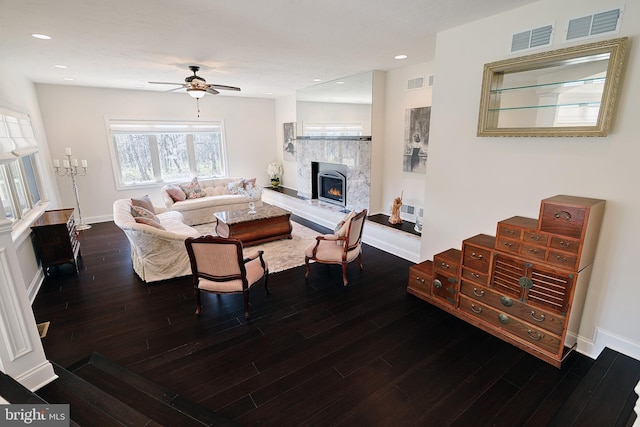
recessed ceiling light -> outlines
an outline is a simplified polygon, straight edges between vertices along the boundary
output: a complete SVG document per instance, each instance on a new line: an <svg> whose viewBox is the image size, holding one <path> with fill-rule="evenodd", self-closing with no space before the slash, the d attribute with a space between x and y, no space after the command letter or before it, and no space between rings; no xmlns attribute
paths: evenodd
<svg viewBox="0 0 640 427"><path fill-rule="evenodd" d="M66 77L64 78L63 79L63 80L68 81L72 81L76 80L74 78Z"/></svg>
<svg viewBox="0 0 640 427"><path fill-rule="evenodd" d="M274 93L270 92L266 92L266 95L271 95Z"/></svg>
<svg viewBox="0 0 640 427"><path fill-rule="evenodd" d="M346 82L342 81L336 81L336 84L340 84L338 85L343 84Z"/></svg>
<svg viewBox="0 0 640 427"><path fill-rule="evenodd" d="M399 60L406 59L408 56L405 54L399 54L401 55L396 55L394 58L394 59Z"/></svg>
<svg viewBox="0 0 640 427"><path fill-rule="evenodd" d="M316 82L320 82L323 80L319 78L314 78L313 81Z"/></svg>
<svg viewBox="0 0 640 427"><path fill-rule="evenodd" d="M47 35L34 33L35 34L31 34L32 36L32 37L43 40L47 40L51 39L51 37Z"/></svg>
<svg viewBox="0 0 640 427"><path fill-rule="evenodd" d="M64 69L69 68L65 65L54 65L55 68Z"/></svg>
<svg viewBox="0 0 640 427"><path fill-rule="evenodd" d="M142 88L145 86L138 84L140 85L135 85L135 88Z"/></svg>

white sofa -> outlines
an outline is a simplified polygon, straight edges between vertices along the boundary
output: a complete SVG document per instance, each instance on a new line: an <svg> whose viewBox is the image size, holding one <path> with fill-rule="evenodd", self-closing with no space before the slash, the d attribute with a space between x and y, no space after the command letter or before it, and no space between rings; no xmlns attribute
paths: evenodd
<svg viewBox="0 0 640 427"><path fill-rule="evenodd" d="M114 202L113 207L114 223L125 232L131 246L131 254L133 269L142 280L148 283L191 274L191 266L184 242L187 237L195 237L202 235L197 230L183 223L181 213L176 211L168 211L162 207L154 207L158 220L165 230L158 229L150 225L137 223L131 212L131 199L119 199Z"/></svg>
<svg viewBox="0 0 640 427"><path fill-rule="evenodd" d="M167 210L179 212L182 214L184 223L188 225L194 225L215 222L214 212L243 209L248 208L249 198L240 194L229 194L229 182L246 181L239 177L227 177L225 178L201 179L199 182L200 188L208 195L205 197L175 201L166 190L171 186L164 186L161 190L161 196ZM256 207L262 205L261 200L255 200Z"/></svg>

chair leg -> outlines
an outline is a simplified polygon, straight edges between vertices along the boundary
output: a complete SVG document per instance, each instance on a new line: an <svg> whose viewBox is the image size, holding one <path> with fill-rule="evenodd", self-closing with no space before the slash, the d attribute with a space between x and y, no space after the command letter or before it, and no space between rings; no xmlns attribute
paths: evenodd
<svg viewBox="0 0 640 427"><path fill-rule="evenodd" d="M342 265L343 279L343 283L345 287L348 285L347 276L347 265L349 265L345 262L343 262Z"/></svg>
<svg viewBox="0 0 640 427"><path fill-rule="evenodd" d="M305 275L305 279L308 279L310 271L309 262L309 258L305 256L305 264L306 270Z"/></svg>
<svg viewBox="0 0 640 427"><path fill-rule="evenodd" d="M270 293L268 286L268 282L269 272L268 270L265 271L264 280L264 284L267 295L271 294Z"/></svg>
<svg viewBox="0 0 640 427"><path fill-rule="evenodd" d="M249 293L248 289L246 289L244 290L243 291L244 307L245 315L245 319L248 319L249 317Z"/></svg>
<svg viewBox="0 0 640 427"><path fill-rule="evenodd" d="M196 304L196 309L195 313L196 317L199 317L200 316L201 308L200 293L199 289L195 288L194 289L194 297Z"/></svg>
<svg viewBox="0 0 640 427"><path fill-rule="evenodd" d="M362 257L362 252L361 250L358 256L358 258L359 266L360 270L363 270Z"/></svg>

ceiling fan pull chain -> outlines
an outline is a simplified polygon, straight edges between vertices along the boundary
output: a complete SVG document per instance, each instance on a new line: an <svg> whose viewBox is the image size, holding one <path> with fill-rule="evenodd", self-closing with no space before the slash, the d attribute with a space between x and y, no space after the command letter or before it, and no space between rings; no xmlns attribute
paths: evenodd
<svg viewBox="0 0 640 427"><path fill-rule="evenodd" d="M200 113L199 100L200 99L196 98L197 108L197 114L198 112L197 116L198 118L200 117Z"/></svg>

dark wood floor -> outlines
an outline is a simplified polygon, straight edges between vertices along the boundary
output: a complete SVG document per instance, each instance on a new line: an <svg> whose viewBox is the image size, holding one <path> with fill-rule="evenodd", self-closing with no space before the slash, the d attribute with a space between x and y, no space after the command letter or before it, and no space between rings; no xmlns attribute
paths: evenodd
<svg viewBox="0 0 640 427"><path fill-rule="evenodd" d="M365 245L363 273L354 265L349 266L349 287L343 288L339 266L312 265L310 280L305 283L303 266L271 275L269 297L261 286L251 291L251 321L243 319L242 296L203 295L204 308L201 317L195 319L190 277L151 285L140 283L132 271L128 241L112 222L97 224L80 235L83 258L79 275L62 270L46 279L33 305L37 322L51 321L44 345L48 358L66 367L96 351L129 369L244 425L385 425L460 426L627 425L636 398L632 390L639 377L637 361L609 350L603 362L574 353L561 370L549 365L405 293L410 262ZM625 408L613 414L613 402ZM594 384L580 387L586 378Z"/></svg>

